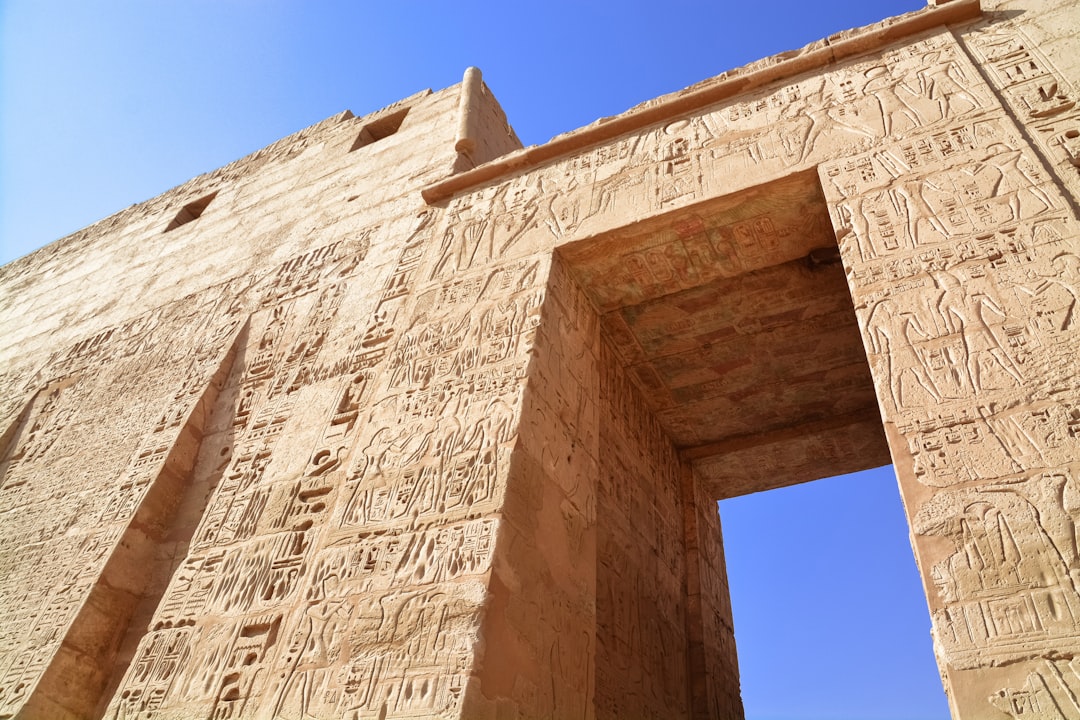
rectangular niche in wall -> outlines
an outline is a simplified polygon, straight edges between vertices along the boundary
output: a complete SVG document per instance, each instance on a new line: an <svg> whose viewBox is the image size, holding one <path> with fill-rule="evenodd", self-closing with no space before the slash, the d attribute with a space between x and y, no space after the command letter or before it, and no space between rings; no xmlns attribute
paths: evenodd
<svg viewBox="0 0 1080 720"><path fill-rule="evenodd" d="M366 146L390 136L397 132L408 112L408 107L377 119L364 125L350 149L350 152Z"/></svg>
<svg viewBox="0 0 1080 720"><path fill-rule="evenodd" d="M169 224L164 231L168 232L193 221L199 218L218 193L216 191L193 202L186 204Z"/></svg>

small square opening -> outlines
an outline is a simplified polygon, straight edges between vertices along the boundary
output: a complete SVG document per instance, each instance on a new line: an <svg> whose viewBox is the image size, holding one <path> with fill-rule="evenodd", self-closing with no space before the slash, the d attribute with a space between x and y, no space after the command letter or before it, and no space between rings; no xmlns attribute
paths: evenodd
<svg viewBox="0 0 1080 720"><path fill-rule="evenodd" d="M168 232L199 218L217 194L216 191L210 194L190 203L186 204L169 224L164 231Z"/></svg>
<svg viewBox="0 0 1080 720"><path fill-rule="evenodd" d="M350 152L358 149L395 134L398 130L408 112L408 107L384 116L364 125L350 149Z"/></svg>

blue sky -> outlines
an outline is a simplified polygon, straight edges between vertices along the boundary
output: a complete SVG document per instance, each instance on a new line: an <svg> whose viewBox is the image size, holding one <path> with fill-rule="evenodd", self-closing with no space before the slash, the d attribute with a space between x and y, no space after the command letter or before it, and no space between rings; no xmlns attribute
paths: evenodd
<svg viewBox="0 0 1080 720"><path fill-rule="evenodd" d="M333 2L321 0L102 0L61 3L48 0L0 0L0 264L343 110L366 114L426 87L441 88L459 81L465 66L478 65L524 143L533 144L761 57L803 45L835 32L922 7L920 0L793 0L642 3L534 2ZM891 469L727 501L722 506L748 719L915 720L949 717L932 655L926 610Z"/></svg>
<svg viewBox="0 0 1080 720"><path fill-rule="evenodd" d="M927 720L950 717L933 655L928 612L915 564L892 466L727 500L720 503L747 720Z"/></svg>

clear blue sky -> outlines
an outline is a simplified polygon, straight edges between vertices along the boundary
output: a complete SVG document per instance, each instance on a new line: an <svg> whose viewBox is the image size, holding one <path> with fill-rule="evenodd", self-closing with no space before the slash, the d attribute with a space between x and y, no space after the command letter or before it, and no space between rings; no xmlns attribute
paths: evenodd
<svg viewBox="0 0 1080 720"><path fill-rule="evenodd" d="M0 264L347 108L362 115L426 87L439 88L458 82L465 67L478 65L525 144L533 144L748 62L837 32L921 7L920 0L736 0L597 3L579 2L334 2L318 0L71 0L0 0ZM728 501L722 504L748 719L917 720L949 717L931 651L927 614L892 473L886 470Z"/></svg>

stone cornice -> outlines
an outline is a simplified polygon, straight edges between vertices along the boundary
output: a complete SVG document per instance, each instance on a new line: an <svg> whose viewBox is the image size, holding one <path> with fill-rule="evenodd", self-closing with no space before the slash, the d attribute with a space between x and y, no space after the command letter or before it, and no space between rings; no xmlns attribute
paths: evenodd
<svg viewBox="0 0 1080 720"><path fill-rule="evenodd" d="M721 74L684 89L641 104L617 116L600 119L589 125L555 137L543 145L533 145L505 155L495 160L428 185L420 192L428 205L438 203L468 189L491 181L510 172L537 166L563 156L674 117L689 113L738 95L802 73L826 66L852 56L863 54L937 27L970 21L981 16L980 0L951 0L944 3L895 17L867 26L842 32L810 44L801 49L778 54Z"/></svg>

